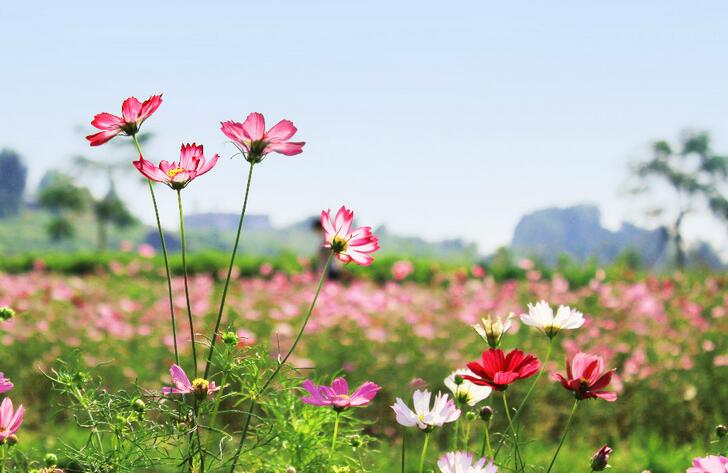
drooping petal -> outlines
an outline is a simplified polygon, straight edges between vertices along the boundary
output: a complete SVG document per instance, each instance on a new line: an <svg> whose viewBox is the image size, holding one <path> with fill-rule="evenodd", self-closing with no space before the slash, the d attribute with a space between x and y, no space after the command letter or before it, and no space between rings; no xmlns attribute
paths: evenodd
<svg viewBox="0 0 728 473"><path fill-rule="evenodd" d="M86 138L90 143L91 146L98 146L103 144L107 142L119 134L123 130L119 129L113 129L104 131L86 136Z"/></svg>
<svg viewBox="0 0 728 473"><path fill-rule="evenodd" d="M288 156L293 156L302 153L305 142L285 142L283 143L271 143L266 146L265 153L276 152Z"/></svg>
<svg viewBox="0 0 728 473"><path fill-rule="evenodd" d="M104 113L97 114L92 121L91 125L101 130L108 130L117 129L123 122L122 118L112 114L106 112L102 112Z"/></svg>

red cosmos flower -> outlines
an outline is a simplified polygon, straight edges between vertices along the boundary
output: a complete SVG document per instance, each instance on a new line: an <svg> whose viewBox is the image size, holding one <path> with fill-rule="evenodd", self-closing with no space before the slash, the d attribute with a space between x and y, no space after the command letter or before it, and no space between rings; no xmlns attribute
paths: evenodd
<svg viewBox="0 0 728 473"><path fill-rule="evenodd" d="M289 156L300 154L305 143L288 141L298 130L290 120L282 120L267 131L265 129L265 120L262 114L255 112L250 114L242 124L234 121L221 122L221 130L243 153L247 161L256 163L261 161L268 153L275 152Z"/></svg>
<svg viewBox="0 0 728 473"><path fill-rule="evenodd" d="M498 391L503 391L512 383L519 379L525 379L531 377L539 371L541 365L539 361L534 355L527 354L515 348L506 355L502 350L492 348L483 352L481 362L471 362L466 365L476 376L466 375L462 378L482 386L489 386Z"/></svg>
<svg viewBox="0 0 728 473"><path fill-rule="evenodd" d="M601 390L609 385L615 369L604 372L604 363L601 357L584 353L577 353L570 364L568 358L566 361L566 377L556 373L553 375L553 379L560 382L566 389L574 392L577 399L581 400L592 398L600 398L610 402L616 401L618 393L602 391Z"/></svg>
<svg viewBox="0 0 728 473"><path fill-rule="evenodd" d="M86 138L92 146L98 146L107 142L119 134L123 133L128 136L135 135L144 121L155 112L162 102L162 94L152 96L142 103L134 97L130 97L125 100L122 105L122 117L105 112L96 115L91 123L94 127L104 131L89 135Z"/></svg>
<svg viewBox="0 0 728 473"><path fill-rule="evenodd" d="M216 153L208 162L204 157L203 146L194 144L183 144L180 153L180 159L179 163L175 162L170 163L164 160L160 162L158 167L146 160L140 155L139 160L133 162L133 165L147 178L154 181L164 183L174 190L178 190L182 189L194 179L206 173L214 167L219 157Z"/></svg>

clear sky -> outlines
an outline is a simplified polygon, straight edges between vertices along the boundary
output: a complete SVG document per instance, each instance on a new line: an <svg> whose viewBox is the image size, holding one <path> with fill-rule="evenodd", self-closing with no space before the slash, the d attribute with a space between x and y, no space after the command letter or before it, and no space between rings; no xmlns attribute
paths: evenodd
<svg viewBox="0 0 728 473"><path fill-rule="evenodd" d="M239 210L244 169L239 159L227 159L234 151L219 131L219 120L243 120L250 111L264 112L270 124L284 117L293 120L307 146L298 157L270 156L255 172L250 211L269 214L281 225L344 203L356 210L360 221L430 238L463 237L477 242L484 252L508 242L520 215L540 207L588 202L599 204L609 224L641 216L635 205L619 194L625 184L628 163L645 154L650 140L675 137L686 126L710 130L717 149L728 152L728 3L721 1L500 2L290 1L86 1L0 2L0 145L14 148L28 160L33 185L48 168L68 168L71 156L81 153L93 158L122 159L119 149L88 147L83 137L92 130L89 123L95 112L118 113L123 98L163 92L165 103L144 127L158 136L145 152L149 160L176 159L181 141L195 141L225 157L218 167L184 191L189 210ZM120 190L138 215L151 222L148 193L131 177ZM690 234L708 239L726 251L726 230L704 219L689 220ZM172 225L176 218L174 195L160 188L165 221Z"/></svg>

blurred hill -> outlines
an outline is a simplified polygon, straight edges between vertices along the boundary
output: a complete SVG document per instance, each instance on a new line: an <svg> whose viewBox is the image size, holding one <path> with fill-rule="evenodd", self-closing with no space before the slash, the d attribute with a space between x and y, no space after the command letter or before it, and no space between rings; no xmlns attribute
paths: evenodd
<svg viewBox="0 0 728 473"><path fill-rule="evenodd" d="M580 262L593 258L602 264L610 263L629 252L637 256L642 266L649 268L659 267L667 264L673 248L666 230L662 228L645 229L625 221L616 232L602 226L600 209L592 205L580 205L566 208L549 208L535 211L522 217L516 226L511 244L512 249L521 254L535 256L550 265L556 264L559 255L566 255ZM700 242L689 252L689 263L696 265L700 264L716 269L723 269L725 265L715 251L706 242Z"/></svg>

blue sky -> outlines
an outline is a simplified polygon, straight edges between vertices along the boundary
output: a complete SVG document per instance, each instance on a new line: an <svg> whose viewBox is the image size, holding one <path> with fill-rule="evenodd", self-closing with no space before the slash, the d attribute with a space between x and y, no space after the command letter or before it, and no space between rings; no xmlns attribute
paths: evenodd
<svg viewBox="0 0 728 473"><path fill-rule="evenodd" d="M387 225L397 232L435 238L463 236L487 251L507 242L520 215L540 207L588 202L601 205L607 223L639 219L641 208L622 196L628 164L644 154L651 139L675 137L686 126L710 130L718 150L728 151L728 30L725 26L728 4L720 1L504 2L350 2L288 1L245 2L133 1L120 2L3 2L0 6L0 49L3 67L0 76L0 145L17 149L29 163L34 184L47 168L67 168L72 155L83 153L90 158L127 159L118 149L88 147L84 140L95 112L118 112L123 98L164 92L165 103L144 126L158 136L145 152L150 160L176 159L181 141L195 141L227 158L234 150L219 131L219 120L242 119L251 111L263 112L271 124L284 117L294 120L307 147L298 157L272 156L256 169L250 206L252 212L271 214L277 223L287 223L345 202L356 210L361 222ZM184 191L188 210L238 210L242 194L243 163L225 158L216 169ZM137 214L151 222L148 196L131 174L120 190ZM690 236L707 238L726 251L726 229L705 218L689 220ZM164 218L171 227L176 219L174 194L160 189Z"/></svg>

